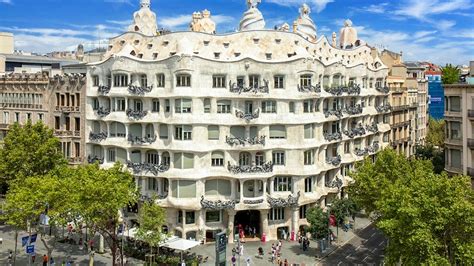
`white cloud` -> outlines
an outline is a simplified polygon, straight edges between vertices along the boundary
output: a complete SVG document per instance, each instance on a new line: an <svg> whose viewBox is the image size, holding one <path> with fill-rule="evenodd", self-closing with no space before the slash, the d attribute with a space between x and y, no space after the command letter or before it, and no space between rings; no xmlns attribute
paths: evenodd
<svg viewBox="0 0 474 266"><path fill-rule="evenodd" d="M309 4L310 6L314 8L317 13L318 13L325 9L327 5L328 4L335 1L336 0L267 0L267 2L268 2L284 6L298 6L298 7L305 3Z"/></svg>
<svg viewBox="0 0 474 266"><path fill-rule="evenodd" d="M386 9L389 4L387 3L383 3L379 4L373 4L369 6L358 9L357 10L365 12L375 13L378 14L382 14L386 12L387 11Z"/></svg>
<svg viewBox="0 0 474 266"><path fill-rule="evenodd" d="M133 6L132 2L130 1L132 0L106 0L104 1L110 3L123 4L127 4Z"/></svg>
<svg viewBox="0 0 474 266"><path fill-rule="evenodd" d="M12 4L11 0L0 0L0 3L11 4Z"/></svg>
<svg viewBox="0 0 474 266"><path fill-rule="evenodd" d="M158 26L173 30L187 28L190 23L192 19L192 15L190 14L181 14L183 15L179 15L171 17L163 17L159 18L158 22ZM222 15L211 15L211 19L219 26L219 24L226 24L231 22L234 21L234 18L230 16Z"/></svg>
<svg viewBox="0 0 474 266"><path fill-rule="evenodd" d="M406 0L395 10L394 14L409 17L415 18L421 20L427 20L430 15L433 15L447 13L455 11L465 10L472 7L470 0Z"/></svg>
<svg viewBox="0 0 474 266"><path fill-rule="evenodd" d="M430 35L437 33L437 31L417 31L419 32L414 32L416 33L412 36L416 39L422 38L427 36Z"/></svg>
<svg viewBox="0 0 474 266"><path fill-rule="evenodd" d="M114 24L122 26L126 26L131 25L133 21L131 20L106 20L107 23Z"/></svg>

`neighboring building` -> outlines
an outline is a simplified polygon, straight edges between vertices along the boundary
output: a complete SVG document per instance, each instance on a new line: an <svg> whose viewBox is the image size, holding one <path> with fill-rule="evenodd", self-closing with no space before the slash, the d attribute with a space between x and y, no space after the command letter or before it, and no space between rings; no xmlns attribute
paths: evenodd
<svg viewBox="0 0 474 266"><path fill-rule="evenodd" d="M44 56L34 55L27 55L15 53L16 54L0 54L0 56L5 58L5 70L3 73L33 74L40 73L47 73L49 77L53 77L56 75L62 75L62 67L67 65L81 63L75 60L61 59L52 58Z"/></svg>
<svg viewBox="0 0 474 266"><path fill-rule="evenodd" d="M427 134L428 127L427 129L429 115L428 110L428 82L425 77L425 68L422 63L416 62L406 62L405 64L407 68L408 75L406 83L408 88L417 88L417 109L415 115L414 123L415 135L415 145L424 145Z"/></svg>
<svg viewBox="0 0 474 266"><path fill-rule="evenodd" d="M473 188L474 186L474 84L452 84L450 85L445 85L445 98L446 106L445 110L446 132L445 147L446 161L445 170L451 174L462 174L471 176L473 179Z"/></svg>
<svg viewBox="0 0 474 266"><path fill-rule="evenodd" d="M130 31L111 39L104 61L89 64L87 74L86 137L87 160L110 168L115 162L123 162L135 176L137 186L145 199L158 194L158 204L167 208L167 226L172 233L182 237L213 241L216 232L230 230L229 241L233 241L236 225L256 227L258 236L266 235L267 240L279 238L282 231L297 233L301 226L307 225L306 210L315 205L324 207L334 199L346 196L346 187L351 180L348 174L355 163L389 145L390 117L389 90L385 87L388 70L379 58L376 50L356 40L357 33L348 20L340 37L345 48L339 50L336 39L331 42L324 37L316 38L316 26L309 16L310 8L304 4L291 32L287 23L277 30L265 30L263 17L255 1L250 1L236 33L214 36L215 26L209 11L203 12L204 16L195 13L191 27L195 32L176 32L159 35L156 31L156 15L149 9L150 1L142 0Z"/></svg>
<svg viewBox="0 0 474 266"><path fill-rule="evenodd" d="M0 54L12 54L14 51L14 37L12 33L4 32L0 32Z"/></svg>
<svg viewBox="0 0 474 266"><path fill-rule="evenodd" d="M396 53L386 50L381 52L380 58L389 69L389 76L387 77L386 84L390 89L391 94L390 101L392 108L391 118L389 118L392 130L390 139L393 147L396 151L409 157L415 154L415 142L416 136L415 132L418 104L418 86L416 82L409 83L407 66L403 62L401 54Z"/></svg>
<svg viewBox="0 0 474 266"><path fill-rule="evenodd" d="M444 90L441 78L442 77L442 73L440 68L432 64L429 64L428 68L425 72L425 76L428 81L429 106L429 112L430 116L436 119L444 119Z"/></svg>
<svg viewBox="0 0 474 266"><path fill-rule="evenodd" d="M84 153L84 122L83 111L85 103L84 93L85 89L85 75L67 75L50 78L46 75L39 73L37 74L12 74L0 76L0 111L2 120L0 126L0 141L4 138L8 132L9 126L16 122L23 124L30 120L35 123L41 120L50 128L54 130L55 135L60 138L62 151L71 164L83 163Z"/></svg>

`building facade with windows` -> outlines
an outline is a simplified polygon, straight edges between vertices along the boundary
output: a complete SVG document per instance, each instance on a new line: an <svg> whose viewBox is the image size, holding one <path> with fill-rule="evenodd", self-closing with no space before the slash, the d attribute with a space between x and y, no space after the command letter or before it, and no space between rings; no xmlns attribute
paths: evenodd
<svg viewBox="0 0 474 266"><path fill-rule="evenodd" d="M224 35L208 34L214 30L196 24L213 25L197 18L191 29L206 29L206 31L175 32L162 35L156 34L156 17L150 9L150 2L143 0L128 32L111 39L105 61L89 64L87 76L86 131L86 150L89 163L99 162L103 167L111 167L116 161L125 164L135 177L137 185L144 199L157 195L159 204L167 208L167 228L180 237L212 240L216 232L230 230L229 241L233 240L238 225L255 227L258 236L265 235L267 239L278 239L283 231L296 233L301 226L307 225L306 210L313 205L325 206L335 198L346 196L345 188L351 180L348 174L355 163L389 145L390 122L385 118L390 114L389 91L385 86L388 70L373 49L357 40L349 44L351 38L344 38L345 50L323 37L317 39L314 22L309 17L310 9L304 4L295 25L295 32L289 32L285 26L278 30L265 30L263 17L253 0L249 2L238 32ZM205 9L203 19L212 19ZM345 29L352 24L346 22Z"/></svg>
<svg viewBox="0 0 474 266"><path fill-rule="evenodd" d="M440 68L434 65L430 64L428 70L424 73L428 81L429 107L429 115L435 119L443 119L444 117L445 103L444 90L441 78L442 74Z"/></svg>
<svg viewBox="0 0 474 266"><path fill-rule="evenodd" d="M425 66L418 62L406 62L407 72L408 76L406 82L408 88L417 88L417 98L415 102L417 106L413 121L414 135L415 145L425 145L426 136L427 136L429 114L428 105L428 82L425 76Z"/></svg>

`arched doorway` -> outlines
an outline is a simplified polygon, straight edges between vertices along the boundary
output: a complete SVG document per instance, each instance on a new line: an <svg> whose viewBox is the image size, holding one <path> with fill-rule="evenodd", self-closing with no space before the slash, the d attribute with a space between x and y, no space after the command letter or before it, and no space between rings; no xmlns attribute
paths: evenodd
<svg viewBox="0 0 474 266"><path fill-rule="evenodd" d="M256 210L244 210L242 211L238 211L235 216L234 223L234 230L235 234L238 234L242 229L244 233L246 238L250 237L250 238L254 236L253 232L255 228L255 237L260 237L261 233L260 215L260 211Z"/></svg>

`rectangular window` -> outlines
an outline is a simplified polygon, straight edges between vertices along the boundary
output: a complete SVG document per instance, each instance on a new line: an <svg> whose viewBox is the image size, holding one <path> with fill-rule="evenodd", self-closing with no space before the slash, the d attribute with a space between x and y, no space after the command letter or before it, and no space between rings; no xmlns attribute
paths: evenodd
<svg viewBox="0 0 474 266"><path fill-rule="evenodd" d="M459 122L451 122L451 130L450 135L451 139L461 140L460 139L462 138L461 123Z"/></svg>
<svg viewBox="0 0 474 266"><path fill-rule="evenodd" d="M219 126L214 125L210 125L209 127L208 125L208 140L219 140Z"/></svg>
<svg viewBox="0 0 474 266"><path fill-rule="evenodd" d="M154 112L158 113L160 110L160 101L157 99L153 99L152 104L152 112Z"/></svg>
<svg viewBox="0 0 474 266"><path fill-rule="evenodd" d="M191 75L183 74L181 74L176 76L177 80L176 86L179 87L191 87Z"/></svg>
<svg viewBox="0 0 474 266"><path fill-rule="evenodd" d="M193 211L186 211L186 216L185 220L186 224L194 224L195 222L195 212Z"/></svg>
<svg viewBox="0 0 474 266"><path fill-rule="evenodd" d="M147 179L147 186L148 190L154 191L158 190L158 184L157 179L149 177Z"/></svg>
<svg viewBox="0 0 474 266"><path fill-rule="evenodd" d="M312 75L301 75L300 78L300 86L303 87L308 87L312 85Z"/></svg>
<svg viewBox="0 0 474 266"><path fill-rule="evenodd" d="M275 192L291 192L292 190L292 178L290 177L284 177L280 176L274 178L274 186L273 188Z"/></svg>
<svg viewBox="0 0 474 266"><path fill-rule="evenodd" d="M221 75L217 76L213 76L213 88L226 88L226 77Z"/></svg>
<svg viewBox="0 0 474 266"><path fill-rule="evenodd" d="M216 167L220 167L224 165L224 156L223 152L213 152L211 156L211 166Z"/></svg>
<svg viewBox="0 0 474 266"><path fill-rule="evenodd" d="M278 75L276 76L274 76L274 88L277 89L284 89L284 76Z"/></svg>
<svg viewBox="0 0 474 266"><path fill-rule="evenodd" d="M179 169L190 169L194 168L194 155L189 153L175 153L174 156L174 168Z"/></svg>
<svg viewBox="0 0 474 266"><path fill-rule="evenodd" d="M20 113L19 112L15 112L15 122L18 123L20 122Z"/></svg>
<svg viewBox="0 0 474 266"><path fill-rule="evenodd" d="M309 177L305 178L305 193L311 193L313 190L313 179L314 181L313 177Z"/></svg>
<svg viewBox="0 0 474 266"><path fill-rule="evenodd" d="M221 100L217 101L217 113L231 113L231 101L229 100Z"/></svg>
<svg viewBox="0 0 474 266"><path fill-rule="evenodd" d="M124 98L115 98L115 110L113 111L125 111L125 109L126 103Z"/></svg>
<svg viewBox="0 0 474 266"><path fill-rule="evenodd" d="M268 214L268 219L271 221L280 221L284 220L284 208L271 208Z"/></svg>
<svg viewBox="0 0 474 266"><path fill-rule="evenodd" d="M299 218L302 219L306 219L306 215L308 208L309 210L309 205L302 205L301 207L300 205L299 212Z"/></svg>
<svg viewBox="0 0 474 266"><path fill-rule="evenodd" d="M449 97L450 101L450 111L455 112L460 112L461 110L461 98L456 96L452 96L454 97Z"/></svg>
<svg viewBox="0 0 474 266"><path fill-rule="evenodd" d="M291 113L295 113L295 103L293 102L289 102L289 112Z"/></svg>
<svg viewBox="0 0 474 266"><path fill-rule="evenodd" d="M206 223L220 222L221 220L221 211L206 211Z"/></svg>
<svg viewBox="0 0 474 266"><path fill-rule="evenodd" d="M314 107L313 109L314 103L314 101L312 100L306 100L304 101L303 102L303 109L304 113L310 113L314 112Z"/></svg>
<svg viewBox="0 0 474 266"><path fill-rule="evenodd" d="M127 87L128 85L128 75L122 74L115 74L114 77L114 87Z"/></svg>
<svg viewBox="0 0 474 266"><path fill-rule="evenodd" d="M350 152L350 142L345 142L344 145L344 152L345 154L349 154Z"/></svg>
<svg viewBox="0 0 474 266"><path fill-rule="evenodd" d="M165 86L165 75L161 73L159 74L157 74L157 87L160 88L164 88Z"/></svg>
<svg viewBox="0 0 474 266"><path fill-rule="evenodd" d="M168 137L168 126L165 124L161 124L159 128L159 131L160 139L168 139L169 135Z"/></svg>
<svg viewBox="0 0 474 266"><path fill-rule="evenodd" d="M108 156L107 159L108 162L115 162L116 160L116 153L115 149L109 149L107 155Z"/></svg>
<svg viewBox="0 0 474 266"><path fill-rule="evenodd" d="M176 99L175 102L175 113L191 113L192 111L192 99Z"/></svg>
<svg viewBox="0 0 474 266"><path fill-rule="evenodd" d="M60 130L60 118L61 117L57 116L55 118L55 128L56 130Z"/></svg>
<svg viewBox="0 0 474 266"><path fill-rule="evenodd" d="M272 153L272 161L274 165L285 165L285 152L283 151L276 151Z"/></svg>
<svg viewBox="0 0 474 266"><path fill-rule="evenodd" d="M141 75L140 78L140 86L142 87L146 87L148 86L147 75Z"/></svg>
<svg viewBox="0 0 474 266"><path fill-rule="evenodd" d="M40 113L39 115L38 113L38 120L43 121L44 121L44 114Z"/></svg>
<svg viewBox="0 0 474 266"><path fill-rule="evenodd" d="M309 150L304 152L304 165L310 165L314 164L314 152L313 150Z"/></svg>
<svg viewBox="0 0 474 266"><path fill-rule="evenodd" d="M211 111L211 102L209 98L205 98L203 102L204 108L204 113L210 113Z"/></svg>
<svg viewBox="0 0 474 266"><path fill-rule="evenodd" d="M270 126L270 139L285 139L286 137L286 127L283 125L272 125L274 126Z"/></svg>
<svg viewBox="0 0 474 266"><path fill-rule="evenodd" d="M92 77L93 81L93 85L94 87L98 87L99 85L99 76L95 75L93 76Z"/></svg>
<svg viewBox="0 0 474 266"><path fill-rule="evenodd" d="M167 113L171 112L170 101L171 100L167 99L165 101L165 112L167 112Z"/></svg>
<svg viewBox="0 0 474 266"><path fill-rule="evenodd" d="M192 140L192 126L175 126L175 139L178 140Z"/></svg>
<svg viewBox="0 0 474 266"><path fill-rule="evenodd" d="M262 101L262 112L265 113L276 113L277 111L277 105L276 101Z"/></svg>
<svg viewBox="0 0 474 266"><path fill-rule="evenodd" d="M457 168L462 168L462 154L460 150L456 150L452 149L454 150L450 150L451 154L451 166Z"/></svg>
<svg viewBox="0 0 474 266"><path fill-rule="evenodd" d="M4 112L3 115L3 123L5 124L9 124L9 112Z"/></svg>
<svg viewBox="0 0 474 266"><path fill-rule="evenodd" d="M304 138L307 139L311 139L315 137L314 134L314 129L313 124L306 124L308 125L304 125Z"/></svg>
<svg viewBox="0 0 474 266"><path fill-rule="evenodd" d="M259 76L257 75L250 75L249 78L249 86L252 88L258 88L259 86Z"/></svg>

